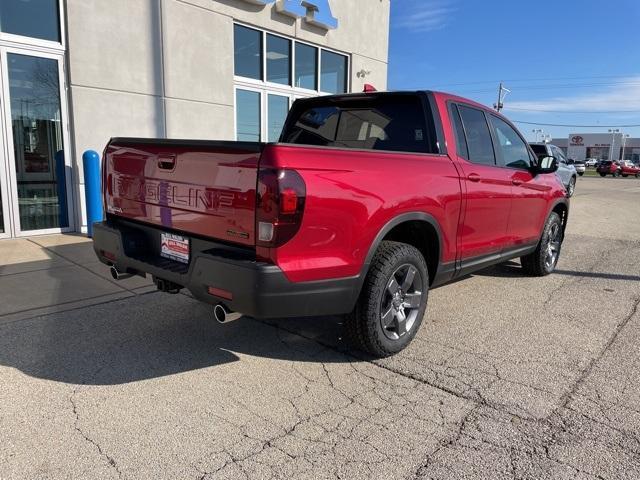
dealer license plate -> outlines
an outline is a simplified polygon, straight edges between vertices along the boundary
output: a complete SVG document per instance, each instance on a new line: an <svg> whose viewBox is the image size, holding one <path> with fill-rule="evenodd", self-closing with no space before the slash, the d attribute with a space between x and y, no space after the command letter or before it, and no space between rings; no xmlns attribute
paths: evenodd
<svg viewBox="0 0 640 480"><path fill-rule="evenodd" d="M161 256L169 259L183 263L188 263L190 251L189 244L189 239L185 237L168 233L161 233Z"/></svg>

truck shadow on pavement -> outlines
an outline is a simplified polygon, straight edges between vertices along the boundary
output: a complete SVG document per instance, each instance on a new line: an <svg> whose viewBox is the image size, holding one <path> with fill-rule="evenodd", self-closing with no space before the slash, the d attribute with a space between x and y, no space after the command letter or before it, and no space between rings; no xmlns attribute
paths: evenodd
<svg viewBox="0 0 640 480"><path fill-rule="evenodd" d="M152 293L100 305L18 321L0 326L0 365L12 367L33 377L72 384L109 385L128 383L223 365L239 361L241 355L307 362L326 362L347 362L353 359L307 338L250 318L245 318L230 324L220 325L214 320L211 307L200 303L184 295L173 296ZM289 320L299 325L310 322L309 327L335 339L339 338L340 319L333 318Z"/></svg>

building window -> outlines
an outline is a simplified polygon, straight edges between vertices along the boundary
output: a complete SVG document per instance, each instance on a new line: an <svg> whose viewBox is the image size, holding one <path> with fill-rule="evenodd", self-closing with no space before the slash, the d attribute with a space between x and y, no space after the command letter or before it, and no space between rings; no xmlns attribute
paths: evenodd
<svg viewBox="0 0 640 480"><path fill-rule="evenodd" d="M348 74L349 70L349 57L345 55L278 35L234 23L234 64L236 96L236 139L248 141L278 141L288 111L294 99L321 94L335 94L346 93L349 88Z"/></svg>
<svg viewBox="0 0 640 480"><path fill-rule="evenodd" d="M295 87L313 90L317 90L318 88L317 74L318 68L318 49L308 45L300 43L296 43L295 52Z"/></svg>
<svg viewBox="0 0 640 480"><path fill-rule="evenodd" d="M4 33L47 40L56 42L60 42L59 7L57 0L0 0L0 31Z"/></svg>
<svg viewBox="0 0 640 480"><path fill-rule="evenodd" d="M238 89L236 91L236 136L238 141L246 141L259 142L261 139L261 96L260 92Z"/></svg>
<svg viewBox="0 0 640 480"><path fill-rule="evenodd" d="M234 61L235 75L258 80L262 80L262 35L259 31L238 25L234 25Z"/></svg>
<svg viewBox="0 0 640 480"><path fill-rule="evenodd" d="M345 56L324 50L323 49L321 56L321 85L320 87L323 92L337 94L346 92L347 76L347 60Z"/></svg>
<svg viewBox="0 0 640 480"><path fill-rule="evenodd" d="M267 142L277 142L279 139L290 105L289 106L290 99L286 96L272 94L268 94L267 115Z"/></svg>
<svg viewBox="0 0 640 480"><path fill-rule="evenodd" d="M266 68L267 74L267 81L285 85L291 85L291 41L275 35L267 34Z"/></svg>

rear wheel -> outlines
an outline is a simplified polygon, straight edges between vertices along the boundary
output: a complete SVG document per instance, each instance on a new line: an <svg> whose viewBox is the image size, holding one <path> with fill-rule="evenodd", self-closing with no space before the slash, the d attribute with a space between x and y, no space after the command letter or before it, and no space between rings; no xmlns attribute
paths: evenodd
<svg viewBox="0 0 640 480"><path fill-rule="evenodd" d="M420 326L426 309L429 280L427 267L424 257L415 247L400 242L383 241L375 254L354 311L346 317L346 326L348 335L356 347L377 357L385 357L401 351L411 342Z"/></svg>
<svg viewBox="0 0 640 480"><path fill-rule="evenodd" d="M623 172L622 177L627 178L628 176L628 174L624 174Z"/></svg>
<svg viewBox="0 0 640 480"><path fill-rule="evenodd" d="M635 178L640 178L640 173L636 173L635 176Z"/></svg>
<svg viewBox="0 0 640 480"><path fill-rule="evenodd" d="M545 225L542 236L535 251L528 255L521 257L521 264L526 273L533 276L544 276L553 272L558 262L562 244L563 236L562 222L558 213L552 212Z"/></svg>
<svg viewBox="0 0 640 480"><path fill-rule="evenodd" d="M601 178L602 177L606 177L606 173L600 173Z"/></svg>
<svg viewBox="0 0 640 480"><path fill-rule="evenodd" d="M583 176L585 172L578 172L579 177L580 176Z"/></svg>
<svg viewBox="0 0 640 480"><path fill-rule="evenodd" d="M619 171L615 171L613 174L613 177L618 177L620 176L620 172Z"/></svg>

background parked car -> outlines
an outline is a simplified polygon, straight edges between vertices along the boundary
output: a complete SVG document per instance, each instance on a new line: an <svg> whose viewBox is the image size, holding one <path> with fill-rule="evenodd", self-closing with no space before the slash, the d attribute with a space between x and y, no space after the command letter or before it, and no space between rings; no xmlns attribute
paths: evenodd
<svg viewBox="0 0 640 480"><path fill-rule="evenodd" d="M585 161L585 166L588 167L595 167L598 163L598 159L592 158L587 158Z"/></svg>
<svg viewBox="0 0 640 480"><path fill-rule="evenodd" d="M629 161L624 161L620 163L621 168L621 172L620 172L623 177L627 177L631 175L635 176L636 178L640 178L640 167L636 166L633 162Z"/></svg>
<svg viewBox="0 0 640 480"><path fill-rule="evenodd" d="M578 160L568 159L568 163L569 165L573 165L576 170L576 171L579 176L583 176L586 170L586 165L584 161L580 160Z"/></svg>
<svg viewBox="0 0 640 480"><path fill-rule="evenodd" d="M545 157L552 156L556 158L558 163L558 169L556 173L565 187L568 197L571 197L574 193L578 173L574 165L570 164L562 150L556 146L551 144L535 142L531 142L530 145L534 152L540 159Z"/></svg>
<svg viewBox="0 0 640 480"><path fill-rule="evenodd" d="M621 168L620 164L616 161L607 160L603 160L597 166L596 170L602 178L610 174L615 177L620 176L621 172Z"/></svg>

